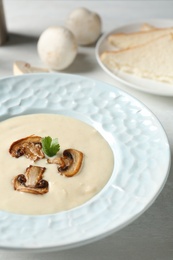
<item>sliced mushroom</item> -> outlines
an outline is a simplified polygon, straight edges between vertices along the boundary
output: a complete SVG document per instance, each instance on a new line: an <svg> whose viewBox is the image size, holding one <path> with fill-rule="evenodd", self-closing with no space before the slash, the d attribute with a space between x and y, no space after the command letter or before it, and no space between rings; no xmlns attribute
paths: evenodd
<svg viewBox="0 0 173 260"><path fill-rule="evenodd" d="M45 167L34 166L30 165L30 166L26 168L26 170L24 174L20 174L14 178L14 189L18 191L30 193L35 194L44 194L48 192L48 186L49 186L47 181L42 179L43 175L43 174L46 169Z"/></svg>
<svg viewBox="0 0 173 260"><path fill-rule="evenodd" d="M77 150L73 149L67 149L63 151L63 156L54 158L55 159L47 159L48 163L54 163L59 165L58 170L62 176L63 175L64 175L68 177L72 177L74 175L78 173L81 167L83 159L83 153Z"/></svg>
<svg viewBox="0 0 173 260"><path fill-rule="evenodd" d="M13 157L18 158L23 155L30 159L34 161L36 161L45 157L45 156L42 150L41 137L39 136L32 135L25 138L20 139L12 143L12 144L9 149L9 152Z"/></svg>

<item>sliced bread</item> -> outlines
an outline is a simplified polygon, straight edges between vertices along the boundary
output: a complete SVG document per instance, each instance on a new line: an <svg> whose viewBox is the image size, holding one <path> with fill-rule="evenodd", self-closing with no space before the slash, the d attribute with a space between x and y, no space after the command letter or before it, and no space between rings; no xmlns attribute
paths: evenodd
<svg viewBox="0 0 173 260"><path fill-rule="evenodd" d="M173 83L173 34L169 34L153 40L146 44L140 45L140 46L118 51L107 51L103 53L100 57L102 61L109 69L114 70L118 70L133 74L140 77L145 77L151 79L172 83Z"/></svg>
<svg viewBox="0 0 173 260"><path fill-rule="evenodd" d="M145 23L141 25L140 31L148 31L156 29L156 27L154 27L154 26L147 23Z"/></svg>
<svg viewBox="0 0 173 260"><path fill-rule="evenodd" d="M148 30L137 32L130 33L126 34L127 33L122 33L112 34L108 36L108 42L114 46L118 48L123 49L134 47L144 44L162 36L166 34L173 33L173 26L172 28L168 28L158 29Z"/></svg>

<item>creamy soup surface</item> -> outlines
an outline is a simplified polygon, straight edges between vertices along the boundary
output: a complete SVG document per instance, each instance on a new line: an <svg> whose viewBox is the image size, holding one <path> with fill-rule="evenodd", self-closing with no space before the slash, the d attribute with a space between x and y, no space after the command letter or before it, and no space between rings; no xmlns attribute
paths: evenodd
<svg viewBox="0 0 173 260"><path fill-rule="evenodd" d="M0 123L0 142L1 146L0 157L0 210L6 211L19 214L30 214L34 215L54 213L71 209L84 203L90 199L100 191L106 184L110 178L112 173L114 163L112 150L105 139L92 127L80 121L67 116L48 114L33 114L29 115L16 117L4 121ZM62 153L65 149L72 148L81 151L84 155L83 163L79 173L71 177L62 176L58 173L56 164L48 164L46 159L41 159L35 162L23 156L16 158L12 157L9 152L9 148L14 141L34 134L42 137L49 136L53 138L58 138L61 149L58 153ZM42 178L49 182L49 189L48 193L41 195L37 195L14 190L13 181L14 177L20 174L24 174L26 168L31 165L35 165L47 168Z"/></svg>

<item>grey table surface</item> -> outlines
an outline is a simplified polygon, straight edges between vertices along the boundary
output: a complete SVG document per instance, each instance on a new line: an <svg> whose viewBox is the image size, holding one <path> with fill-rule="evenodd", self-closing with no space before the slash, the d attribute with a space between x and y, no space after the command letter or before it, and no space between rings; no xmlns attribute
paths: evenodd
<svg viewBox="0 0 173 260"><path fill-rule="evenodd" d="M8 31L9 39L6 45L0 47L0 77L13 75L12 67L14 60L24 60L36 66L43 66L38 56L36 45L39 36L43 30L52 25L63 25L70 11L78 7L82 6L99 13L102 18L103 24L103 34L121 25L151 19L173 19L173 1L70 1L41 0L4 0L4 4ZM55 259L64 260L94 259L141 260L173 260L173 254L173 168L171 167L170 173L168 179L164 188L152 206L141 216L131 224L118 232L99 241L81 247L58 252L35 253L31 252L7 251L0 250L0 259L5 260L25 260L34 259L51 260ZM102 70L98 64L95 57L95 46L89 47L80 47L78 56L73 65L68 68L65 72L89 77L107 82L124 90L140 100L157 116L164 128L167 134L171 149L173 151L173 97L166 97L144 93L130 88L113 79Z"/></svg>

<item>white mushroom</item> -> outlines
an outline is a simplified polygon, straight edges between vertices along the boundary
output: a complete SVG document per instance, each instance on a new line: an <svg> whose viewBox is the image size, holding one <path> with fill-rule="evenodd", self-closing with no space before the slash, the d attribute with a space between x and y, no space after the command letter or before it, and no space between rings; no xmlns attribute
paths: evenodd
<svg viewBox="0 0 173 260"><path fill-rule="evenodd" d="M101 33L101 26L102 28L101 20L100 16L98 14L91 11L85 8L78 8L73 11L72 11L67 20L66 23L67 28L68 28L72 31L76 38L79 45L88 45L96 42Z"/></svg>
<svg viewBox="0 0 173 260"><path fill-rule="evenodd" d="M49 72L48 70L44 68L34 67L32 66L28 63L24 61L15 61L15 63L13 65L13 74L16 75L20 75L30 73L39 73L43 72L44 73Z"/></svg>
<svg viewBox="0 0 173 260"><path fill-rule="evenodd" d="M50 27L43 32L39 38L37 48L38 46L38 53L41 59L50 69L57 70L62 70L68 67L74 60L77 54L77 48L78 50L77 42L72 32L66 28L64 27L59 26L55 27Z"/></svg>

